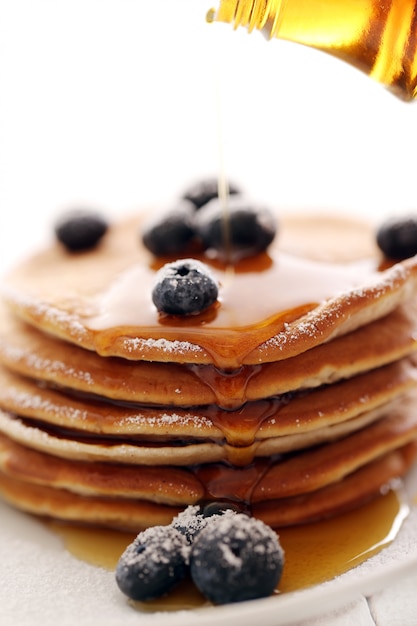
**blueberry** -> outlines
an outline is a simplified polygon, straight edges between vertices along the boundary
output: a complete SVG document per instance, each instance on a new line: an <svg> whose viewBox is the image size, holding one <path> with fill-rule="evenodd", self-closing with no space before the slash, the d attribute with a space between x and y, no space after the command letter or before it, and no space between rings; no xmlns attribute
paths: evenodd
<svg viewBox="0 0 417 626"><path fill-rule="evenodd" d="M185 259L165 264L157 273L155 285L152 292L152 299L157 309L161 312L174 315L188 315L202 312L214 303L218 296L218 286L207 267L202 263L193 259Z"/></svg>
<svg viewBox="0 0 417 626"><path fill-rule="evenodd" d="M189 544L192 544L198 533L207 525L208 521L206 517L202 514L199 506L188 506L185 510L176 516L173 520L171 525L177 530L183 534Z"/></svg>
<svg viewBox="0 0 417 626"><path fill-rule="evenodd" d="M142 239L143 243L147 249L157 256L172 255L176 255L183 252L192 240L195 234L194 221L193 223L194 212L194 208L192 203L186 200L182 200L175 206L146 225L142 231Z"/></svg>
<svg viewBox="0 0 417 626"><path fill-rule="evenodd" d="M200 208L211 200L218 197L218 192L219 180L216 178L208 178L196 182L187 189L183 194L183 198L192 202L196 210L199 210ZM228 193L232 195L241 193L239 186L231 182L228 182Z"/></svg>
<svg viewBox="0 0 417 626"><path fill-rule="evenodd" d="M242 513L242 509L239 505L229 502L211 502L204 506L202 514L205 518L223 514L229 510L233 511L237 513Z"/></svg>
<svg viewBox="0 0 417 626"><path fill-rule="evenodd" d="M229 198L226 208L219 199L212 200L199 211L196 218L196 226L197 234L201 239L204 247L215 250L221 256L228 256L235 259L256 254L265 250L273 240L277 231L277 224L274 214L265 206L258 206L249 200L239 196Z"/></svg>
<svg viewBox="0 0 417 626"><path fill-rule="evenodd" d="M176 516L172 522L172 526L184 534L188 542L192 544L198 533L214 518L224 514L228 511L239 512L243 512L239 506L232 503L224 502L212 502L205 505L202 509L198 506L189 506L182 512Z"/></svg>
<svg viewBox="0 0 417 626"><path fill-rule="evenodd" d="M391 259L400 260L414 256L417 252L417 216L398 217L389 219L379 226L376 235L376 240L379 247L384 254Z"/></svg>
<svg viewBox="0 0 417 626"><path fill-rule="evenodd" d="M204 596L215 604L224 604L270 596L273 592L281 577L284 561L284 555L276 534L273 530L262 522L246 515L227 513L213 519L197 536L191 549L190 560L190 570L193 581Z"/></svg>
<svg viewBox="0 0 417 626"><path fill-rule="evenodd" d="M74 210L67 213L60 218L55 225L55 233L58 240L70 251L82 251L95 247L107 231L108 227L107 221L99 214L86 210Z"/></svg>
<svg viewBox="0 0 417 626"><path fill-rule="evenodd" d="M188 570L188 545L184 535L171 526L156 526L146 530L138 535L136 539L126 549L120 558L116 568L116 581L121 591L130 598L137 601L142 601L154 599L166 594L183 579Z"/></svg>

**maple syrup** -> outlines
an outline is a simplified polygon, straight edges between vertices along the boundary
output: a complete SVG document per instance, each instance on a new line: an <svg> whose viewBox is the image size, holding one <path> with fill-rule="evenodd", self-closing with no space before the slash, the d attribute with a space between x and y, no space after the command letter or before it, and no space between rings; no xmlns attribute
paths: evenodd
<svg viewBox="0 0 417 626"><path fill-rule="evenodd" d="M417 97L417 4L415 0L392 0L388 2L375 0L220 0L218 9L209 10L207 21L218 21L246 27L251 31L257 28L269 38L277 37L319 49L339 58L364 71L371 77L383 83L404 100L410 100Z"/></svg>
<svg viewBox="0 0 417 626"><path fill-rule="evenodd" d="M155 270L164 264L161 259L156 266L136 263L117 275L99 299L98 314L85 319L86 326L94 332L97 352L105 357L122 328L127 337L131 332L136 338L140 327L140 337L156 341L184 341L200 346L211 355L211 362L221 369L238 369L248 354L282 330L286 325L303 316L323 302L343 292L363 286L365 280L377 281L378 267L375 259L370 258L346 264L320 262L272 250L269 255L265 253L240 261L233 265L233 275L230 274L230 266L224 263L210 262L211 270L221 286L219 302L202 313L194 316L182 316L158 315L152 305L150 296L155 279ZM194 258L205 261L204 256L195 253Z"/></svg>
<svg viewBox="0 0 417 626"><path fill-rule="evenodd" d="M278 534L285 553L285 563L283 575L279 584L279 592L284 593L303 589L320 584L344 573L373 556L393 541L409 511L404 494L400 488L391 490L357 509L335 517L315 523L280 529ZM133 541L135 535L115 531L84 527L71 526L52 521L48 526L63 539L65 547L75 557L98 567L113 570L126 546ZM191 582L187 580L164 598L146 603L134 603L141 610L179 610L195 608L206 604L206 600L200 595Z"/></svg>

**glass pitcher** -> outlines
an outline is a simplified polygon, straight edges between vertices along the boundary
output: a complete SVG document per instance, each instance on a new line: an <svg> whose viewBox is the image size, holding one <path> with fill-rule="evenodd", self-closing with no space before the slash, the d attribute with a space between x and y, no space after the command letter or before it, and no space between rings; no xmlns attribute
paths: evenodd
<svg viewBox="0 0 417 626"><path fill-rule="evenodd" d="M218 7L209 11L207 15L208 21L224 22L248 28L249 32L259 30L268 38L276 37L316 48L329 53L355 66L385 85L403 100L417 99L417 0L219 0Z"/></svg>

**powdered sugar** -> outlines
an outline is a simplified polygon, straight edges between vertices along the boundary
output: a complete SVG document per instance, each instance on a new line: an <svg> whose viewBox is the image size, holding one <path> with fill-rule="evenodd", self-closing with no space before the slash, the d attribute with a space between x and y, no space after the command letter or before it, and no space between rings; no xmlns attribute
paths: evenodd
<svg viewBox="0 0 417 626"><path fill-rule="evenodd" d="M242 562L231 549L232 538L243 544L250 551L254 550L259 554L273 553L282 550L279 544L277 535L271 528L260 520L249 517L244 514L238 514L231 510L226 510L222 515L218 515L212 524L207 525L204 534L207 540L215 542L219 544L223 555L229 565L235 567L241 566Z"/></svg>
<svg viewBox="0 0 417 626"><path fill-rule="evenodd" d="M60 417L75 421L87 419L88 412L84 410L78 409L67 403L58 405L45 398L40 395L17 390L16 388L9 387L4 396L5 401L9 400L22 411L28 410L45 413L54 414Z"/></svg>
<svg viewBox="0 0 417 626"><path fill-rule="evenodd" d="M307 342L309 347L354 330L391 312L402 302L407 300L416 289L416 280L407 280L411 277L406 266L398 264L385 272L371 274L362 285L343 291L339 295L324 302L301 318L291 323L284 323L282 331L263 343L258 349L261 355L275 350L284 351L290 356L293 348L297 354L297 345Z"/></svg>
<svg viewBox="0 0 417 626"><path fill-rule="evenodd" d="M141 351L145 357L149 350L157 350L165 353L184 354L195 353L195 357L199 353L203 352L200 346L191 343L187 341L171 341L163 338L157 339L150 338L146 339L138 337L127 337L123 339L123 345L127 352L137 354L138 358L141 356Z"/></svg>
<svg viewBox="0 0 417 626"><path fill-rule="evenodd" d="M8 302L25 312L25 316L37 320L42 320L42 325L46 327L52 326L57 329L65 329L73 339L82 342L88 336L88 331L77 314L72 313L66 308L60 308L50 302L46 302L38 300L31 296L18 291L9 287L6 287L2 290L2 294Z"/></svg>
<svg viewBox="0 0 417 626"><path fill-rule="evenodd" d="M94 380L89 371L76 369L57 359L46 358L20 347L7 344L7 342L0 342L2 352L6 361L15 363L22 362L25 368L28 368L30 371L35 372L54 374L64 373L66 376L90 385L94 385Z"/></svg>
<svg viewBox="0 0 417 626"><path fill-rule="evenodd" d="M212 427L212 423L210 419L202 415L197 415L190 413L181 415L174 412L172 413L166 413L152 417L153 416L144 416L140 414L131 415L121 420L121 425L126 424L136 425L145 424L150 427L155 426L164 426L179 425L184 426L191 425L197 428Z"/></svg>
<svg viewBox="0 0 417 626"><path fill-rule="evenodd" d="M144 560L144 566L146 566L146 562L150 560L154 563L169 563L172 556L178 550L186 554L188 553L187 544L183 535L177 531L169 527L159 526L153 526L140 533L135 540L125 551L121 558L126 565L129 566L136 563L140 560ZM145 552L137 550L141 546L146 546L146 558L144 558Z"/></svg>

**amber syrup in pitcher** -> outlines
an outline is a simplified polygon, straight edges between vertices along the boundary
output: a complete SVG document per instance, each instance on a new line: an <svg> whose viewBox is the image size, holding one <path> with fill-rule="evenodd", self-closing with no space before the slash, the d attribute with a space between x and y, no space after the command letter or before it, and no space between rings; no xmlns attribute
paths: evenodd
<svg viewBox="0 0 417 626"><path fill-rule="evenodd" d="M384 84L404 100L417 98L417 0L296 0L219 0L218 8L209 10L207 20L230 23L237 27L242 26L250 30L260 30L268 38L276 37L318 49L331 54L362 70L370 76Z"/></svg>

